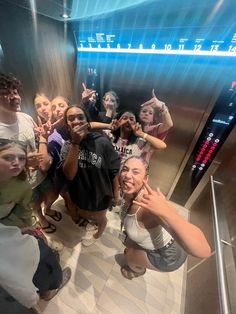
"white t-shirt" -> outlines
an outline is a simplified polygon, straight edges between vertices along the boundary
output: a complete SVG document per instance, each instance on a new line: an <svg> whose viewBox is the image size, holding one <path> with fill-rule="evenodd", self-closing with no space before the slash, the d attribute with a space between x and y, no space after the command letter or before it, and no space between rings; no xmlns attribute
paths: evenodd
<svg viewBox="0 0 236 314"><path fill-rule="evenodd" d="M115 144L114 141L114 137L111 131L109 130L103 130L103 131L108 137L111 141L113 145L114 148L120 157L121 159L121 163L129 157L133 156L142 157L145 161L149 162L150 157L152 150L152 148L149 142L142 138L138 137L135 143L131 144L128 144L128 140L126 139L119 138L117 142Z"/></svg>
<svg viewBox="0 0 236 314"><path fill-rule="evenodd" d="M19 140L25 142L27 145L27 151L30 152L35 152L36 150L35 140L34 127L34 122L31 116L22 112L16 112L17 120L16 122L12 124L6 124L2 122L0 122L0 138L10 139L15 140ZM30 175L28 179L30 183L32 188L34 188L40 184L45 178L46 177L46 173L41 173L43 172L36 170L30 171Z"/></svg>
<svg viewBox="0 0 236 314"><path fill-rule="evenodd" d="M19 140L24 142L27 143L29 152L32 152L36 150L35 142L34 127L34 123L32 117L26 114L21 112L16 113L17 117L17 121L15 123L11 124L7 124L0 122L0 138Z"/></svg>
<svg viewBox="0 0 236 314"><path fill-rule="evenodd" d="M20 303L28 308L32 307L38 302L39 296L37 293L37 289L32 281L40 260L40 253L37 239L29 235L22 235L18 227L10 226L6 226L0 223L0 283L2 287Z"/></svg>

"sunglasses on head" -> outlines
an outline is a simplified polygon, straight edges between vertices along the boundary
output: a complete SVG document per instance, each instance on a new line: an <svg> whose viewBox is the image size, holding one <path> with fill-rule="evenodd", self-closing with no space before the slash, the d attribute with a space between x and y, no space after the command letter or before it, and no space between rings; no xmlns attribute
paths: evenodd
<svg viewBox="0 0 236 314"><path fill-rule="evenodd" d="M27 144L25 142L17 140L9 139L0 138L0 147L3 146L10 144L16 144L22 146L22 149L23 147L26 151L27 147Z"/></svg>

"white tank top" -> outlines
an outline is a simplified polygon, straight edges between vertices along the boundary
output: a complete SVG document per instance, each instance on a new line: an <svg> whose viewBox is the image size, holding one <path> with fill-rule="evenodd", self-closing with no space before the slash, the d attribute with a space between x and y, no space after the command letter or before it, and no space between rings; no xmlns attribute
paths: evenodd
<svg viewBox="0 0 236 314"><path fill-rule="evenodd" d="M152 250L161 248L165 246L171 239L172 238L170 234L160 225L156 227L149 229L144 228L140 226L137 220L137 214L140 208L140 206L136 212L137 213L131 214L126 214L125 218L124 219L124 227L127 234L129 238L135 242L140 246L145 249Z"/></svg>

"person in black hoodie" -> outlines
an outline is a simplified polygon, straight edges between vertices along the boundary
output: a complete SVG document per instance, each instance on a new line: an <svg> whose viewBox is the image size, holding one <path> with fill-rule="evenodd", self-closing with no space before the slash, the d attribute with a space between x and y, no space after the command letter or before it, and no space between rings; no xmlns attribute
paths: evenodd
<svg viewBox="0 0 236 314"><path fill-rule="evenodd" d="M77 209L79 215L84 218L93 220L98 225L93 234L82 239L82 242L86 247L96 241L102 234L105 229L107 223L106 212L114 200L118 199L118 181L117 176L120 166L120 160L111 143L106 137L99 133L89 131L90 127L89 120L85 111L79 106L71 106L66 109L64 117L69 133L69 140L64 143L61 153L63 173L68 181L68 188L70 196Z"/></svg>

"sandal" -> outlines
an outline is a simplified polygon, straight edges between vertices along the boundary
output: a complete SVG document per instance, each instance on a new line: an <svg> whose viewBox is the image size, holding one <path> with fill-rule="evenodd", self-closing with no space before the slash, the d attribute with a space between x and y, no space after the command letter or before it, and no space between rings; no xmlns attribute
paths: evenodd
<svg viewBox="0 0 236 314"><path fill-rule="evenodd" d="M54 233L56 231L56 227L53 223L52 225L49 221L48 226L44 227L41 227L42 230L46 233L51 234L49 233Z"/></svg>
<svg viewBox="0 0 236 314"><path fill-rule="evenodd" d="M49 214L45 212L45 215L50 217L51 218L55 221L59 222L62 218L62 214L58 211L56 211L55 209L54 214Z"/></svg>
<svg viewBox="0 0 236 314"><path fill-rule="evenodd" d="M50 296L46 297L41 296L43 297L41 298L45 300L45 301L49 301L50 300L54 297L55 297L58 292L67 284L71 277L71 275L72 273L70 268L68 267L66 267L62 272L62 281L58 289L55 289L55 290L51 292Z"/></svg>
<svg viewBox="0 0 236 314"><path fill-rule="evenodd" d="M128 265L126 265L121 267L121 272L124 278L125 277L126 279L133 280L131 279L136 278L144 275L146 271L146 269L144 269L144 270L140 272L136 272L131 269Z"/></svg>
<svg viewBox="0 0 236 314"><path fill-rule="evenodd" d="M77 223L79 227L85 227L89 224L89 220L85 218L81 217L79 217L76 223Z"/></svg>

